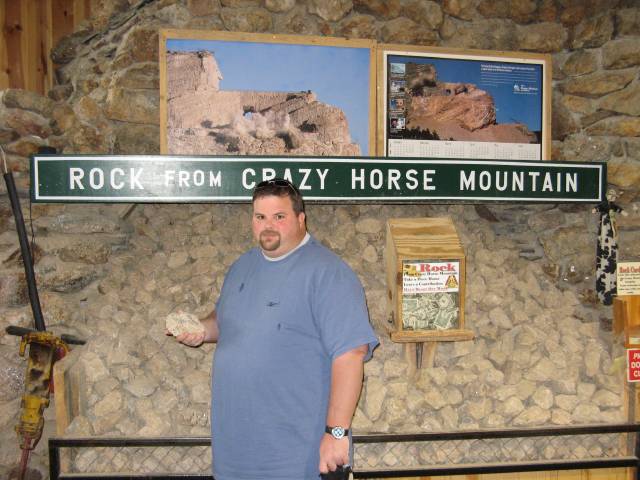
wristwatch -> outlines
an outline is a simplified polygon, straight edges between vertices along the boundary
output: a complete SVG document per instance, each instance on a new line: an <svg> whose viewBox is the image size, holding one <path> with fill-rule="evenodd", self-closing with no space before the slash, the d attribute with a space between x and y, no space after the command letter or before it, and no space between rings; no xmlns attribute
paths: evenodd
<svg viewBox="0 0 640 480"><path fill-rule="evenodd" d="M350 430L343 428L345 427L337 426L326 426L325 429L325 433L327 433L331 435L336 439L341 439L348 435L349 431Z"/></svg>

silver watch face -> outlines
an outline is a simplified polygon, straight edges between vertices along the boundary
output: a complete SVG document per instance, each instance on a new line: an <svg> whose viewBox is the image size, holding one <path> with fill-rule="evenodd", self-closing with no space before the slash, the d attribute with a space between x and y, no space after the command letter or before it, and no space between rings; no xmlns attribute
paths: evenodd
<svg viewBox="0 0 640 480"><path fill-rule="evenodd" d="M331 433L334 438L338 439L342 439L345 435L345 430L343 427L337 426L332 428Z"/></svg>

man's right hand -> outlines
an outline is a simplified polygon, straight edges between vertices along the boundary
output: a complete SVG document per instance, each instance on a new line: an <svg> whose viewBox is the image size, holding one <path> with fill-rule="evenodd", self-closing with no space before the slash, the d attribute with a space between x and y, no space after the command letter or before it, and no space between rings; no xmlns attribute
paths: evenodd
<svg viewBox="0 0 640 480"><path fill-rule="evenodd" d="M197 333L186 333L175 336L176 340L186 345L193 347L198 347L206 342L217 342L219 334L219 329L218 329L216 313L214 309L211 313L201 320L202 324L204 327L204 331ZM171 333L166 329L164 334L171 335Z"/></svg>
<svg viewBox="0 0 640 480"><path fill-rule="evenodd" d="M201 345L204 341L205 337L205 331L200 333L186 333L178 335L175 337L179 342L192 347L197 347Z"/></svg>

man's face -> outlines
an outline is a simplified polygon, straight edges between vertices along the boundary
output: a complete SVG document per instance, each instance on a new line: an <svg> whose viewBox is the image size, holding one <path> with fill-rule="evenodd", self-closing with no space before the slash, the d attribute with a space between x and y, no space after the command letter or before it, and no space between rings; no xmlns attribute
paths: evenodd
<svg viewBox="0 0 640 480"><path fill-rule="evenodd" d="M305 223L305 213L295 215L291 200L288 196L264 196L256 199L253 203L252 227L254 236L267 256L275 258L287 253L297 246L304 237L306 232Z"/></svg>

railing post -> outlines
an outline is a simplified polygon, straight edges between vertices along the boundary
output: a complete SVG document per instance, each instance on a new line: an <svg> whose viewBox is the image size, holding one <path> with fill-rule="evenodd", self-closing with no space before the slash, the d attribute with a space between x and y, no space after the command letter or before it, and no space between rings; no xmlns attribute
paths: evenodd
<svg viewBox="0 0 640 480"><path fill-rule="evenodd" d="M60 473L60 454L59 447L55 443L55 439L51 437L48 441L49 459L49 476L50 480L58 480Z"/></svg>
<svg viewBox="0 0 640 480"><path fill-rule="evenodd" d="M640 434L639 430L634 432L635 438L635 449L634 453L636 458L635 477L636 480L640 480Z"/></svg>

